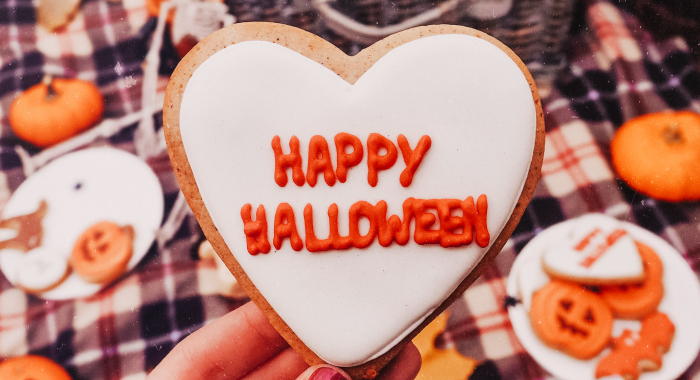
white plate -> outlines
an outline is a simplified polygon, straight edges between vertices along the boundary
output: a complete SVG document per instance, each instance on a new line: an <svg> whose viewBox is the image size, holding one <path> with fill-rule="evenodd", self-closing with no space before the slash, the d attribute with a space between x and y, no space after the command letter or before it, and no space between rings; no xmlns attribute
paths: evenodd
<svg viewBox="0 0 700 380"><path fill-rule="evenodd" d="M35 212L41 200L45 200L49 207L42 221L43 233L42 247L52 250L68 259L78 236L90 226L102 220L111 221L120 225L131 225L135 231L132 256L128 264L127 270L133 269L145 255L153 242L162 221L164 206L162 189L158 179L148 165L132 154L113 148L92 148L68 154L53 161L32 175L23 182L12 196L2 213L3 219ZM47 299L65 299L85 297L96 293L107 284L89 284L73 273L57 287L38 295ZM24 253L11 249L2 249L0 253L0 268L9 281L14 284L18 266Z"/></svg>
<svg viewBox="0 0 700 380"><path fill-rule="evenodd" d="M622 227L635 239L646 244L655 250L664 265L663 279L665 290L664 297L658 309L667 314L675 326L675 335L670 350L663 357L663 364L660 370L652 372L643 372L638 380L668 380L677 378L692 364L700 350L700 324L697 319L700 314L700 284L696 275L678 252L664 240L649 231L629 223L621 222ZM509 308L509 315L514 330L522 345L541 366L557 378L569 380L595 380L594 372L598 361L608 353L609 349L605 350L595 358L588 360L576 359L548 347L538 339L531 327L526 307L522 303ZM533 275L533 262L539 262L546 247L560 239L576 223L577 219L572 219L549 228L539 234L520 252L513 265L507 283L507 293L512 297L521 298L518 277L523 270L529 268L525 275L530 276L537 282L537 275ZM634 321L615 320L613 335L618 336L624 328L634 329L639 324ZM604 379L622 379L618 376L611 376ZM533 291L535 287L530 287L528 292Z"/></svg>

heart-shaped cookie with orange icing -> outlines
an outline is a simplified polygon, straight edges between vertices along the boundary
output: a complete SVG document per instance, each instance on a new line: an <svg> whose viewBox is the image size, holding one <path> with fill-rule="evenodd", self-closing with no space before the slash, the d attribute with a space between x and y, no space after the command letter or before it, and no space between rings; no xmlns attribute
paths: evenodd
<svg viewBox="0 0 700 380"><path fill-rule="evenodd" d="M632 237L625 231L620 222L601 215L594 214L581 217L579 222L555 244L550 245L542 255L542 267L550 276L587 285L605 285L637 283L642 282L645 277L642 258Z"/></svg>
<svg viewBox="0 0 700 380"><path fill-rule="evenodd" d="M424 26L395 34L350 57L323 39L293 27L267 23L244 23L225 28L204 39L181 61L168 85L164 107L165 134L171 158L183 192L210 242L249 295L267 315L274 326L311 365L326 362L346 368L354 378L372 378L408 342L477 278L484 266L500 251L522 215L539 177L544 143L543 115L534 82L524 65L506 46L477 30L456 26Z"/></svg>

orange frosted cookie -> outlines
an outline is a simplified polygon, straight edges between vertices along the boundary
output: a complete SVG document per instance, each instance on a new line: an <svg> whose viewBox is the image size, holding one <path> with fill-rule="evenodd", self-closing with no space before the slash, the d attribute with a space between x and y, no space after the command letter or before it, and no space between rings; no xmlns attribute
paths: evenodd
<svg viewBox="0 0 700 380"><path fill-rule="evenodd" d="M589 359L600 353L608 343L611 335L613 320L612 310L600 296L576 284L559 280L552 280L542 288L534 293L530 310L530 320L533 329L543 342L549 346L562 351L569 355L579 359Z"/></svg>
<svg viewBox="0 0 700 380"><path fill-rule="evenodd" d="M636 241L635 243L642 259L645 273L645 278L643 282L638 284L627 284L612 286L606 286L600 287L600 294L608 303L617 317L628 319L639 319L656 310L663 297L664 292L663 283L663 264L653 249L642 243Z"/></svg>
<svg viewBox="0 0 700 380"><path fill-rule="evenodd" d="M634 333L629 330L625 330L620 337L613 339L613 351L599 362L595 374L597 378L613 375L620 375L626 380L634 380L638 379L642 371L655 371L661 368L662 362L662 355L669 350L675 331L675 326L664 313L656 312L644 318L637 339Z"/></svg>
<svg viewBox="0 0 700 380"><path fill-rule="evenodd" d="M103 221L90 227L78 238L71 255L71 261L74 269L82 279L91 283L109 283L125 272L129 261L132 255L133 247L134 229L130 226L121 227L113 222Z"/></svg>

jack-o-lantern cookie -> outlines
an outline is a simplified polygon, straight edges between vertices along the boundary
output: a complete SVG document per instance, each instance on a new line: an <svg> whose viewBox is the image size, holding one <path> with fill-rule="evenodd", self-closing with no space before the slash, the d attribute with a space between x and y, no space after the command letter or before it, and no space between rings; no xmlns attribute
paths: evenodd
<svg viewBox="0 0 700 380"><path fill-rule="evenodd" d="M170 155L182 190L208 239L240 283L285 338L311 365L327 362L347 369L353 378L371 378L419 332L477 278L484 265L500 251L528 203L538 176L543 146L543 117L534 83L522 62L505 46L482 32L459 26L425 26L395 34L350 57L321 38L292 27L267 23L242 23L225 28L204 39L185 56L169 81L164 104L164 129Z"/></svg>
<svg viewBox="0 0 700 380"><path fill-rule="evenodd" d="M645 280L641 283L634 283L611 286L603 286L599 288L601 296L606 300L617 317L629 319L640 319L656 310L662 299L664 294L663 277L663 264L652 248L640 242L636 241L637 249L642 258L645 272Z"/></svg>
<svg viewBox="0 0 700 380"><path fill-rule="evenodd" d="M70 376L61 366L49 359L44 357L32 355L27 355L3 360L0 364L0 379L25 380L71 380Z"/></svg>
<svg viewBox="0 0 700 380"><path fill-rule="evenodd" d="M86 281L92 283L109 283L125 272L133 251L134 229L130 226L122 227L113 222L103 221L88 228L77 240L71 254L71 260L72 266L78 275Z"/></svg>
<svg viewBox="0 0 700 380"><path fill-rule="evenodd" d="M533 329L543 342L572 356L579 359L589 359L600 353L610 340L614 318L612 311L605 301L597 294L576 284L557 280L553 280L542 288L534 293L530 310L530 320Z"/></svg>

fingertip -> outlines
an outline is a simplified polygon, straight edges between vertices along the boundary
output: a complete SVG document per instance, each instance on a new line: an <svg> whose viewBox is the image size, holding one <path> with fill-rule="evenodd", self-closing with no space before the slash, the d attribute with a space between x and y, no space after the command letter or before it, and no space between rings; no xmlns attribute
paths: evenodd
<svg viewBox="0 0 700 380"><path fill-rule="evenodd" d="M299 376L296 380L351 380L350 376L339 368L325 364L310 367Z"/></svg>
<svg viewBox="0 0 700 380"><path fill-rule="evenodd" d="M415 379L421 369L422 359L420 353L415 345L410 341L399 354L381 371L380 376L376 380L408 380Z"/></svg>
<svg viewBox="0 0 700 380"><path fill-rule="evenodd" d="M422 364L422 357L418 349L413 342L409 342L409 343L403 351L404 355L406 355L405 361L412 371L413 374L411 378L415 378L419 372Z"/></svg>

